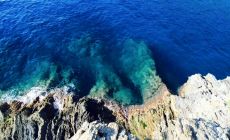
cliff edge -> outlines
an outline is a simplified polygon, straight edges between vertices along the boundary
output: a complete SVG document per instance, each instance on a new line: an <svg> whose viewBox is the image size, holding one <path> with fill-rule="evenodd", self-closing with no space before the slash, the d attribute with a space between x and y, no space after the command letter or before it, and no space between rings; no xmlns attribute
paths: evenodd
<svg viewBox="0 0 230 140"><path fill-rule="evenodd" d="M180 88L179 95L172 95L164 85L160 88L156 96L146 102L142 105L130 106L126 107L118 104L111 100L86 97L80 99L74 94L65 90L55 90L45 96L39 96L30 102L14 101L2 102L0 106L0 139L7 140L16 139L35 139L60 140L64 139L79 140L103 139L114 140L119 139L123 140L136 139L179 139L183 140L198 139L230 139L230 76L222 80L217 80L213 75L209 74L205 76L196 74L188 78L190 79Z"/></svg>

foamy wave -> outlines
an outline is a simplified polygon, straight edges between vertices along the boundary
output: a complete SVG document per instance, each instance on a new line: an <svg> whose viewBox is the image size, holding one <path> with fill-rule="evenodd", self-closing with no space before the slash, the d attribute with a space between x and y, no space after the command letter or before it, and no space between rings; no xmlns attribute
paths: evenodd
<svg viewBox="0 0 230 140"><path fill-rule="evenodd" d="M47 95L48 94L46 88L42 87L33 87L29 92L22 96L19 96L17 100L18 100L24 103L30 103L36 99L38 96L39 98L39 100L43 100Z"/></svg>
<svg viewBox="0 0 230 140"><path fill-rule="evenodd" d="M54 107L60 110L64 107L63 106L62 96L59 95L74 94L72 91L72 90L74 87L74 85L71 84L64 86L60 88L54 88L48 91L46 87L33 87L27 92L23 95L19 96L15 96L11 94L9 95L6 94L2 95L1 99L0 100L2 102L8 102L8 103L16 100L21 102L25 104L27 104L31 103L37 98L41 101L46 98L49 94L54 94L55 92L55 96L53 96L55 101L54 103Z"/></svg>
<svg viewBox="0 0 230 140"><path fill-rule="evenodd" d="M14 92L13 90L9 91L8 91L1 96L1 102L11 102L15 100L25 103L25 104L30 103L38 97L40 98L38 99L44 99L47 94L47 89L44 87L32 87L32 88L28 90L22 95L18 95L18 96L13 94Z"/></svg>

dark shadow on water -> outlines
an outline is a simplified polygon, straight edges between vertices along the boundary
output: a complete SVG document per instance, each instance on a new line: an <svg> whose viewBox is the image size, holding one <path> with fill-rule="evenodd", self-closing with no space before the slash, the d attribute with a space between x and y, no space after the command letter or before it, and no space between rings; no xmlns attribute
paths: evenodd
<svg viewBox="0 0 230 140"><path fill-rule="evenodd" d="M177 91L180 86L185 82L186 82L187 78L186 76L182 74L182 71L180 74L180 70L176 68L176 64L171 62L173 58L169 58L166 53L165 55L161 50L160 46L152 45L151 44L150 48L152 52L156 67L157 72L161 78L163 82L164 83L165 83L168 88L173 94L177 94L178 91Z"/></svg>

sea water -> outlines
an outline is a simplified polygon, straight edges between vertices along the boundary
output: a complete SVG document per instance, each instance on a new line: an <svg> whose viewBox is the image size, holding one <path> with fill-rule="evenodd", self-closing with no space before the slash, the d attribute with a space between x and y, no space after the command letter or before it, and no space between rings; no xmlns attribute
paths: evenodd
<svg viewBox="0 0 230 140"><path fill-rule="evenodd" d="M131 104L142 103L149 94L154 93L158 89L162 80L172 92L176 94L177 89L187 80L188 76L197 73L205 74L210 73L214 74L219 79L230 75L230 1L226 0L194 0L190 1L180 0L145 0L147 1L135 0L130 1L122 0L11 0L2 0L0 3L0 94L6 96L18 96L24 94L33 87L42 87L50 89L67 85L75 85L74 91L81 96L89 95L98 96L107 96L125 104Z"/></svg>

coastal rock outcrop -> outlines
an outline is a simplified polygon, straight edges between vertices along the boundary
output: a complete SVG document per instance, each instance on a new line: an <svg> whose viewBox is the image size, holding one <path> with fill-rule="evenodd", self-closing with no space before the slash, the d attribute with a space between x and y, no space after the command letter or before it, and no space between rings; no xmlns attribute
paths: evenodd
<svg viewBox="0 0 230 140"><path fill-rule="evenodd" d="M217 80L213 75L209 74L205 76L201 76L199 73L190 77L186 83L180 88L179 92L179 96L170 94L166 88L162 88L161 93L156 97L142 106L133 107L129 109L129 119L127 121L130 131L141 139L179 139L183 140L190 139L224 139L228 140L230 136L230 76L223 80Z"/></svg>
<svg viewBox="0 0 230 140"><path fill-rule="evenodd" d="M80 99L80 100L73 95L69 94L65 94L61 91L54 94L50 94L41 101L40 102L39 97L31 103L27 104L22 104L24 103L18 101L14 101L10 103L4 103L0 105L0 140L8 140L12 139L19 140L35 139L44 140L51 140L53 139L58 140L62 140L67 139L73 136L81 126L85 122L91 122L96 120L102 122L107 123L115 121L115 117L110 110L103 106L103 101L93 100L95 99L84 98ZM60 104L58 109L57 104Z"/></svg>
<svg viewBox="0 0 230 140"><path fill-rule="evenodd" d="M181 88L179 92L180 96L171 95L171 107L176 117L176 119L170 124L174 124L167 128L168 133L169 137L175 138L191 137L195 139L229 139L230 133L229 134L230 128L230 76L223 80L217 80L213 75L209 74L205 76L201 76L199 73L190 77L187 82Z"/></svg>
<svg viewBox="0 0 230 140"><path fill-rule="evenodd" d="M31 102L24 103L20 101L16 101L4 102L0 104L0 139L7 140L15 140L20 139L25 140L29 139L48 140L63 140L61 139L82 140L101 139L110 140L157 139L167 139L172 140L177 139L181 140L200 139L219 139L224 140L230 139L230 76L222 80L218 80L211 74L204 76L197 74L190 77L186 83L179 89L179 95L174 95L170 93L166 86L161 86L155 96L147 101L143 105L123 106L111 100L85 97L80 99L73 93L67 93L63 90L55 90L44 97L40 96L35 99Z"/></svg>

